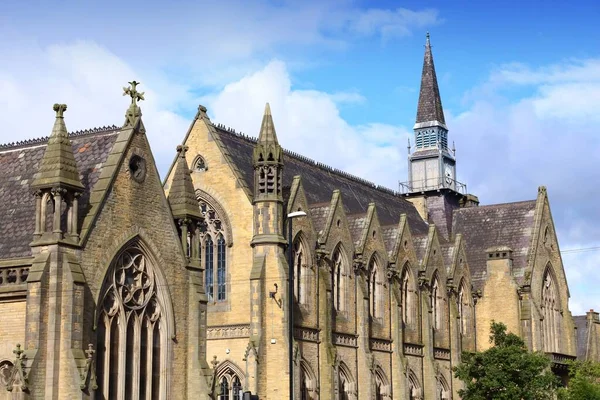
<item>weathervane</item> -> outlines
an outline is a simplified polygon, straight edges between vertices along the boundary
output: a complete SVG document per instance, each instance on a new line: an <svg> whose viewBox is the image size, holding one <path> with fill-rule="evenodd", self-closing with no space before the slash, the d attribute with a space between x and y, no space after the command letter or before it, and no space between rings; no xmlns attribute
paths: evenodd
<svg viewBox="0 0 600 400"><path fill-rule="evenodd" d="M137 106L136 101L145 100L144 96L144 92L138 92L136 88L141 82L138 82L134 80L135 81L127 82L131 85L130 86L129 88L125 87L123 87L124 92L123 95L128 95L130 96L132 100L131 105L133 106Z"/></svg>

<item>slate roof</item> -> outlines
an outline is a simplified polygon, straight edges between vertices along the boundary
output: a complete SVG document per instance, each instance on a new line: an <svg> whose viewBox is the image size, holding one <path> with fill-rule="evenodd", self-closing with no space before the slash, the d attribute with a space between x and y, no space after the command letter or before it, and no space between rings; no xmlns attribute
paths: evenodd
<svg viewBox="0 0 600 400"><path fill-rule="evenodd" d="M427 122L438 121L445 124L445 120L442 105L431 49L430 42L428 33L426 43L419 99L418 104L416 124Z"/></svg>
<svg viewBox="0 0 600 400"><path fill-rule="evenodd" d="M302 176L302 181L308 203L313 204L330 202L333 191L338 188L342 194L345 211L349 214L366 213L369 203L374 202L377 207L378 216L382 225L393 225L398 223L401 214L406 213L411 230L415 233L426 233L428 229L427 225L421 218L413 205L404 199L397 193L341 171L319 163L295 153L284 150L283 187L291 186L293 177L297 175ZM215 130L245 182L252 193L254 184L252 159L253 149L257 140L226 129L220 125L216 125Z"/></svg>
<svg viewBox="0 0 600 400"><path fill-rule="evenodd" d="M330 203L323 204L317 204L309 206L310 210L311 219L314 225L315 231L319 234L324 230L328 215L329 215Z"/></svg>
<svg viewBox="0 0 600 400"><path fill-rule="evenodd" d="M48 138L43 138L5 145L0 145L0 204L0 259L26 257L31 255L29 244L33 238L35 219L35 200L30 186L37 171L47 145ZM112 126L73 133L69 135L79 172L79 178L84 187L84 191L79 202L79 223L81 223L89 207L89 198L90 190L97 181L104 163L119 132L119 128Z"/></svg>
<svg viewBox="0 0 600 400"><path fill-rule="evenodd" d="M398 233L398 225L391 225L389 226L385 226L381 227L381 232L388 256L392 257L392 254Z"/></svg>
<svg viewBox="0 0 600 400"><path fill-rule="evenodd" d="M526 265L528 251L531 244L531 239L533 228L536 200L518 202L459 209L454 211L452 232L456 234L461 233L466 242L466 251L475 291L481 288L486 278L486 249L497 246L509 246L513 251L513 274L521 283Z"/></svg>

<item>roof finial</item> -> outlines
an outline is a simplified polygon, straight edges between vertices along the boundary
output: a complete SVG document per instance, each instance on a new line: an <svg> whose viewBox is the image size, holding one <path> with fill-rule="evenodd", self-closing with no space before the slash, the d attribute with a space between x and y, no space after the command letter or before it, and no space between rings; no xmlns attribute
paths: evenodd
<svg viewBox="0 0 600 400"><path fill-rule="evenodd" d="M55 105L54 103L53 109L56 113L56 118L63 118L63 114L67 109L67 105L65 104L60 104L56 103Z"/></svg>
<svg viewBox="0 0 600 400"><path fill-rule="evenodd" d="M411 150L411 145L410 138L408 138L408 147L407 145L408 150L408 154L410 154Z"/></svg>
<svg viewBox="0 0 600 400"><path fill-rule="evenodd" d="M426 36L426 46L430 46L430 35L429 31L427 31Z"/></svg>
<svg viewBox="0 0 600 400"><path fill-rule="evenodd" d="M188 150L189 149L187 145L177 145L176 149L180 157L185 158L185 155Z"/></svg>
<svg viewBox="0 0 600 400"><path fill-rule="evenodd" d="M130 88L123 87L124 92L123 95L128 95L130 96L132 100L131 104L133 105L131 106L137 106L136 101L145 100L144 96L144 92L138 92L136 88L141 82L138 82L134 80L135 81L127 82L130 84Z"/></svg>

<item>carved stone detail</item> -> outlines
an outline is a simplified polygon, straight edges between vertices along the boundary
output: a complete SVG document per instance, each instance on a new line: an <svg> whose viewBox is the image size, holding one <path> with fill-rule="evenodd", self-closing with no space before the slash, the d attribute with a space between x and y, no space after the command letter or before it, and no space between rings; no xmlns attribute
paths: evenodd
<svg viewBox="0 0 600 400"><path fill-rule="evenodd" d="M248 338L250 337L250 324L241 324L238 325L212 326L207 329L207 339L211 340L216 339Z"/></svg>
<svg viewBox="0 0 600 400"><path fill-rule="evenodd" d="M371 338L369 342L370 348L372 350L387 352L391 353L392 351L392 341L390 340L385 339Z"/></svg>
<svg viewBox="0 0 600 400"><path fill-rule="evenodd" d="M412 355L422 357L423 355L423 347L422 345L406 343L404 345L404 354L408 355Z"/></svg>
<svg viewBox="0 0 600 400"><path fill-rule="evenodd" d="M319 343L319 330L308 328L295 328L294 331L294 335L295 339L299 340L312 342Z"/></svg>
<svg viewBox="0 0 600 400"><path fill-rule="evenodd" d="M434 358L437 359L446 360L450 360L450 356L451 354L449 349L437 348L438 347L434 348Z"/></svg>
<svg viewBox="0 0 600 400"><path fill-rule="evenodd" d="M336 333L334 332L332 336L334 346L335 345L337 345L349 347L354 347L354 348L358 347L358 342L357 337L356 335L340 333Z"/></svg>

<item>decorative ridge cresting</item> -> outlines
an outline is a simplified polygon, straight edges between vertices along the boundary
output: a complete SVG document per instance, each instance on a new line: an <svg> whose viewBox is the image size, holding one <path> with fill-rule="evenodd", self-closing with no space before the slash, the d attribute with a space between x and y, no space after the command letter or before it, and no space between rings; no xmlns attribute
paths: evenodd
<svg viewBox="0 0 600 400"><path fill-rule="evenodd" d="M20 141L5 143L4 144L0 143L0 150L15 149L23 147L28 147L33 145L44 144L48 142L50 136L38 137L40 138L27 139ZM105 126L71 132L68 133L69 137L78 137L92 134L112 132L121 129L114 125L110 126Z"/></svg>
<svg viewBox="0 0 600 400"><path fill-rule="evenodd" d="M337 168L332 167L290 150L283 149L284 154L290 156L295 159L311 165L318 168L343 177L347 179L370 187L381 192L397 197L402 197L400 192L394 190L381 185L377 185L374 183L365 179L351 174ZM217 123L212 123L213 127L223 132L253 143L258 143L258 138L250 136L238 131L223 124Z"/></svg>

